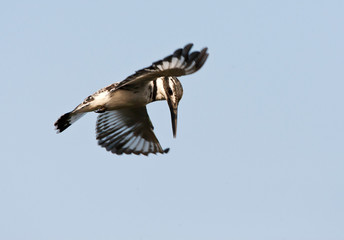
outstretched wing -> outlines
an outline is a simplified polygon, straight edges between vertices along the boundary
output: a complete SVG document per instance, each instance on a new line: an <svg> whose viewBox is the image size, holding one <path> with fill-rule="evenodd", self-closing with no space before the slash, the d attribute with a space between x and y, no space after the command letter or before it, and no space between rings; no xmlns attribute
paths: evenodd
<svg viewBox="0 0 344 240"><path fill-rule="evenodd" d="M148 81L153 80L158 77L169 76L174 76L176 77L191 74L199 70L203 65L208 57L207 48L203 48L200 52L196 51L189 54L191 47L192 49L193 44L188 44L183 48L177 49L173 54L168 56L162 60L155 62L150 66L146 68L142 69L138 71L134 74L128 77L124 80L118 84L114 90L121 88L127 85L138 84L144 84Z"/></svg>
<svg viewBox="0 0 344 240"><path fill-rule="evenodd" d="M147 113L146 107L139 107L137 108L124 109L109 111L99 114L97 121L96 131L97 135L98 144L106 149L106 150L119 155L124 153L127 154L142 154L147 155L150 153L167 153L169 149L163 150L153 131L153 126Z"/></svg>

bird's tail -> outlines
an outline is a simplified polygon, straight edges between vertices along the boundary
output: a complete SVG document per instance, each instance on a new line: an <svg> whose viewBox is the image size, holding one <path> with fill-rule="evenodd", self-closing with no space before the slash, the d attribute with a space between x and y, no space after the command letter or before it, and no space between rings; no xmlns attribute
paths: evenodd
<svg viewBox="0 0 344 240"><path fill-rule="evenodd" d="M75 113L72 111L73 112L69 112L61 116L54 124L55 128L57 130L57 134L58 133L62 132L70 126L85 114L86 113Z"/></svg>

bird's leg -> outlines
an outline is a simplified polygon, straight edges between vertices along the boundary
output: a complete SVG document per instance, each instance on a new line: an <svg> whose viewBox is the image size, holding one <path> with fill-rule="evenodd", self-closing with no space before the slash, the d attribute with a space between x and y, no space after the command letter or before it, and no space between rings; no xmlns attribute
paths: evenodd
<svg viewBox="0 0 344 240"><path fill-rule="evenodd" d="M96 110L94 111L97 113L104 113L106 110L107 109L103 106L100 107Z"/></svg>

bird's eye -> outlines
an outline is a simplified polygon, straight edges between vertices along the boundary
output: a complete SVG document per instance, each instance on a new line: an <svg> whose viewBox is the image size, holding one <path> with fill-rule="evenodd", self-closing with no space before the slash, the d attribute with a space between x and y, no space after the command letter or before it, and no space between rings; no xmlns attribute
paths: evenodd
<svg viewBox="0 0 344 240"><path fill-rule="evenodd" d="M170 95L174 94L173 93L171 88L168 88L168 94Z"/></svg>

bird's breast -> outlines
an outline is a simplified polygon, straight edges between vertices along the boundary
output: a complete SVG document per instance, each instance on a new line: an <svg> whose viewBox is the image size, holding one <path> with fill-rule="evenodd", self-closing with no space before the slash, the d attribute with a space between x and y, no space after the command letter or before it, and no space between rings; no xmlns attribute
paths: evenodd
<svg viewBox="0 0 344 240"><path fill-rule="evenodd" d="M108 100L105 105L106 109L111 110L122 109L120 108L134 107L145 106L149 101L149 96L147 92L145 91L140 92L135 92L127 90L118 89L116 91L109 93Z"/></svg>

